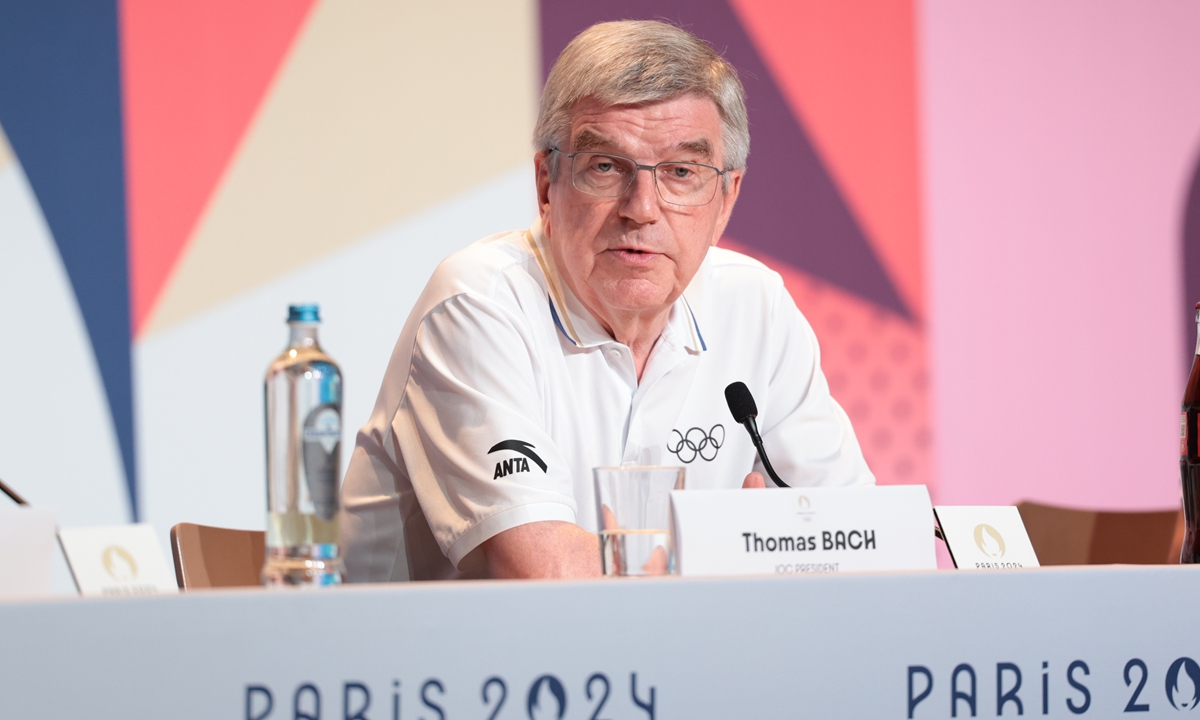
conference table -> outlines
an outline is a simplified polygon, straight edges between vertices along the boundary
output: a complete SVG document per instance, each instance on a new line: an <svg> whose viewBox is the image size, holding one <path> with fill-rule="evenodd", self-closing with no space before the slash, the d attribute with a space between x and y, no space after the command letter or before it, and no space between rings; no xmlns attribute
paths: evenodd
<svg viewBox="0 0 1200 720"><path fill-rule="evenodd" d="M306 590L214 590L141 597L0 602L0 718L187 718L423 720L639 720L643 718L936 718L963 717L1172 717L1195 706L1200 683L1200 633L1195 606L1200 594L1200 568L1188 566L1091 566L984 572L952 571L729 578L632 578L585 581L399 583Z"/></svg>

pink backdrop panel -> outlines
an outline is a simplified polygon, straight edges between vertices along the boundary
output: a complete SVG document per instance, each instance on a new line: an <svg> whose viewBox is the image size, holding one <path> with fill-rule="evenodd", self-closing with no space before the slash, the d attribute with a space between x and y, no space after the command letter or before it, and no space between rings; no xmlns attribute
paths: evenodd
<svg viewBox="0 0 1200 720"><path fill-rule="evenodd" d="M979 2L926 0L919 17L930 336L939 503L1005 503L1026 498L1078 506L1124 509L1170 506L1178 502L1178 415L1186 354L1180 334L1182 208L1200 133L1200 4L1183 2Z"/></svg>

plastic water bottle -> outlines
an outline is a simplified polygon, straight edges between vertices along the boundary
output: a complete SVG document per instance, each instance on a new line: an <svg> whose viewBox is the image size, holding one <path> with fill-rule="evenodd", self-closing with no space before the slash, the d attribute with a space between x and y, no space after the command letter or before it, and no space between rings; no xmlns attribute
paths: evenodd
<svg viewBox="0 0 1200 720"><path fill-rule="evenodd" d="M341 584L345 568L337 546L338 534L342 393L341 373L333 359L323 352L318 342L319 310L316 304L290 305L288 321L290 336L288 347L270 366L265 377L267 498L268 510L265 564L261 575L264 585L302 585L311 586Z"/></svg>

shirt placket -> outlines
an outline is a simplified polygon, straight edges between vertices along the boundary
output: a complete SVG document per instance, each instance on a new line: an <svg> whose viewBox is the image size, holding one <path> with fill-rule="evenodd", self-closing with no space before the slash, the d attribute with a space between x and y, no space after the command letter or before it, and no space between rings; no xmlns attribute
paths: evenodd
<svg viewBox="0 0 1200 720"><path fill-rule="evenodd" d="M677 340L673 333L664 333L649 360L640 384L635 387L630 408L622 460L623 464L653 465L666 464L664 439L678 415L695 372L698 358L689 353Z"/></svg>

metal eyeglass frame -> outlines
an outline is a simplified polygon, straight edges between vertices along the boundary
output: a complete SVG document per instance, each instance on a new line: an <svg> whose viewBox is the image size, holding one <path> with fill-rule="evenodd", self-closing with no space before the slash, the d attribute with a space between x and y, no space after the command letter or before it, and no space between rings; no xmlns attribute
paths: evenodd
<svg viewBox="0 0 1200 720"><path fill-rule="evenodd" d="M618 154L588 150L568 154L553 146L549 150L555 152L572 161L571 175L572 185L576 190L593 197L615 198L623 196L631 188L635 181L637 172L644 170L650 171L653 180L657 196L664 202L679 207L702 207L711 203L716 196L716 183L714 183L713 193L705 202L697 204L689 204L673 202L664 197L658 183L657 176L657 169L662 165L687 165L712 169L717 173L717 180L730 173L729 169L721 170L714 166L688 161L665 161L652 165L643 165L626 156L622 156ZM635 171L630 177L629 184L619 193L615 195L598 195L583 189L575 184L573 165L575 157L582 154L599 155L628 161L635 167Z"/></svg>

